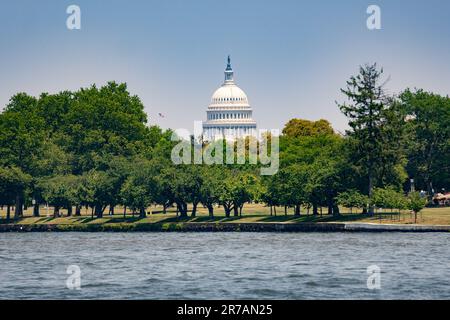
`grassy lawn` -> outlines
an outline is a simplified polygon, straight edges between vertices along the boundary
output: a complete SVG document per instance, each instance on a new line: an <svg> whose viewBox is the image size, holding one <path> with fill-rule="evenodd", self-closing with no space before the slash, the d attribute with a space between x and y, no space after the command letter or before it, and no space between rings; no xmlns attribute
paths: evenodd
<svg viewBox="0 0 450 320"><path fill-rule="evenodd" d="M293 215L292 209L288 209L288 215L284 215L284 208L277 208L277 215L270 215L270 209L260 204L248 204L244 208L242 217L232 217L226 218L222 208L216 208L215 217L210 218L206 209L200 207L196 217L191 217L183 219L177 217L175 212L171 208L166 214L156 213L162 209L158 207L148 208L147 212L153 212L145 218L139 218L137 214L133 217L130 211L124 219L122 208L115 208L115 216L109 216L106 211L103 218L96 218L92 219L90 212L83 209L81 217L66 217L66 211L61 211L63 217L54 218L52 215L52 209L41 208L41 217L32 217L32 208L28 208L25 212L25 217L14 222L24 224L91 224L144 223L160 223L181 222L198 223L205 222L228 223L267 223L271 222L284 223L318 222L357 222L372 223L395 224L414 224L414 216L407 211L397 212L391 213L387 212L370 217L359 213L349 214L345 208L341 209L343 213L340 217L327 216L324 208L322 216L317 216L307 215L304 209L300 218ZM427 208L417 215L417 223L427 225L450 225L450 207L445 208ZM0 212L0 217L5 218L6 216L5 207ZM11 217L15 213L11 211Z"/></svg>

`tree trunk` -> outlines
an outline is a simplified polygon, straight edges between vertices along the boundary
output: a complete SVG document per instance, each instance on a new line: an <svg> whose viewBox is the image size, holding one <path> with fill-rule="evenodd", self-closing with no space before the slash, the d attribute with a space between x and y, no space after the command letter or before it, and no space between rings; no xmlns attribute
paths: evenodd
<svg viewBox="0 0 450 320"><path fill-rule="evenodd" d="M36 201L33 207L33 215L34 217L38 217L40 216L39 207L39 203Z"/></svg>
<svg viewBox="0 0 450 320"><path fill-rule="evenodd" d="M223 208L224 206L225 215L227 218L230 217L231 211L231 207L229 205L225 205L224 203Z"/></svg>
<svg viewBox="0 0 450 320"><path fill-rule="evenodd" d="M73 210L72 205L69 205L67 209L68 211L67 217L68 215L68 217L72 216L72 208Z"/></svg>
<svg viewBox="0 0 450 320"><path fill-rule="evenodd" d="M318 205L315 203L313 203L313 215L318 215Z"/></svg>
<svg viewBox="0 0 450 320"><path fill-rule="evenodd" d="M373 189L373 179L372 174L370 169L369 172L369 207L369 212L368 212L370 216L373 216L374 214L374 208L372 203Z"/></svg>
<svg viewBox="0 0 450 320"><path fill-rule="evenodd" d="M146 211L144 207L141 207L140 210L140 218L145 218L146 216Z"/></svg>
<svg viewBox="0 0 450 320"><path fill-rule="evenodd" d="M182 209L183 207L183 211L181 216L186 217L188 217L188 207L187 203L184 203Z"/></svg>
<svg viewBox="0 0 450 320"><path fill-rule="evenodd" d="M16 196L15 207L15 218L19 218L23 217L23 198L21 194L19 192Z"/></svg>
<svg viewBox="0 0 450 320"><path fill-rule="evenodd" d="M296 216L300 216L301 214L300 209L300 205L296 205L294 206L295 210L295 211L294 215Z"/></svg>
<svg viewBox="0 0 450 320"><path fill-rule="evenodd" d="M8 222L10 221L11 211L11 206L9 205L7 205L6 218Z"/></svg>
<svg viewBox="0 0 450 320"><path fill-rule="evenodd" d="M97 218L101 218L103 217L103 213L102 206L100 205L95 205L95 216L96 214Z"/></svg>
<svg viewBox="0 0 450 320"><path fill-rule="evenodd" d="M114 215L114 205L110 205L109 211L109 215L112 216Z"/></svg>
<svg viewBox="0 0 450 320"><path fill-rule="evenodd" d="M55 205L54 208L54 212L53 217L55 218L59 217L59 213L60 207Z"/></svg>
<svg viewBox="0 0 450 320"><path fill-rule="evenodd" d="M213 205L207 205L209 216L209 217L213 218L211 217L214 217L214 209Z"/></svg>
<svg viewBox="0 0 450 320"><path fill-rule="evenodd" d="M196 215L197 207L198 203L193 203L193 209L192 207L191 217L196 217Z"/></svg>
<svg viewBox="0 0 450 320"><path fill-rule="evenodd" d="M183 203L179 203L181 204L177 204L177 206L179 210L180 214L178 215L181 217L185 217L189 216L187 214L187 204Z"/></svg>
<svg viewBox="0 0 450 320"><path fill-rule="evenodd" d="M123 217L124 218L126 218L127 206L124 206Z"/></svg>
<svg viewBox="0 0 450 320"><path fill-rule="evenodd" d="M75 216L81 216L81 205L76 205L75 212Z"/></svg>
<svg viewBox="0 0 450 320"><path fill-rule="evenodd" d="M239 216L243 217L242 216L242 212L243 208L244 205L242 204L239 208Z"/></svg>
<svg viewBox="0 0 450 320"><path fill-rule="evenodd" d="M340 216L340 212L339 208L337 204L334 204L333 207L333 215L336 216Z"/></svg>
<svg viewBox="0 0 450 320"><path fill-rule="evenodd" d="M427 187L428 197L430 201L433 199L434 192L433 187L432 181L430 180L428 180L427 183Z"/></svg>
<svg viewBox="0 0 450 320"><path fill-rule="evenodd" d="M237 205L234 205L233 209L234 213L234 216L237 217L239 216L239 209Z"/></svg>
<svg viewBox="0 0 450 320"><path fill-rule="evenodd" d="M287 206L284 206L284 213L286 217L287 215Z"/></svg>

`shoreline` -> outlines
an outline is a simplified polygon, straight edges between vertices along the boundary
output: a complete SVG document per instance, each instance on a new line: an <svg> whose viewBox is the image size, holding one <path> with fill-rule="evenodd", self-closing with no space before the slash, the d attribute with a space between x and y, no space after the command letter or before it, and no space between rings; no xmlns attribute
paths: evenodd
<svg viewBox="0 0 450 320"><path fill-rule="evenodd" d="M107 224L0 224L0 233L13 232L418 232L422 233L439 232L450 232L450 225L427 225L393 224L353 223L231 223L197 222L171 222L167 223L147 223L133 224L129 223Z"/></svg>

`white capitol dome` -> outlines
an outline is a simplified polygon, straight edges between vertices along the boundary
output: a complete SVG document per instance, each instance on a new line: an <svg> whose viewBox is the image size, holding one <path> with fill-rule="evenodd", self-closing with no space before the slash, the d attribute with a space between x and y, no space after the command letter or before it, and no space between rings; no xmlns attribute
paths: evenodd
<svg viewBox="0 0 450 320"><path fill-rule="evenodd" d="M243 90L233 83L234 84L225 84L216 90L211 98L211 102L210 107L229 106L229 105L242 106L249 106L248 100L247 96Z"/></svg>
<svg viewBox="0 0 450 320"><path fill-rule="evenodd" d="M230 57L228 57L228 63L225 72L225 82L214 93L207 111L207 121L203 123L203 134L204 140L211 141L219 138L234 139L239 137L252 136L256 136L256 123L252 118L252 111L247 96L244 91L237 86L234 81L234 73L231 66Z"/></svg>

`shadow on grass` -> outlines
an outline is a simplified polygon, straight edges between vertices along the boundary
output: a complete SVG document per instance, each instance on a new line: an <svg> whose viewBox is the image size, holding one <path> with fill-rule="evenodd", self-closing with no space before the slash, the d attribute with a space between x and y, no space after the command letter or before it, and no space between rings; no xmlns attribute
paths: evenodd
<svg viewBox="0 0 450 320"><path fill-rule="evenodd" d="M373 217L366 214L352 214L344 213L338 216L328 215L316 215L286 216L269 216L261 217L260 222L279 222L300 223L331 222L350 222L370 219L376 221L380 219L380 217L377 213ZM384 213L381 215L381 219L385 221L387 220L391 220L393 221L398 220L399 213Z"/></svg>
<svg viewBox="0 0 450 320"><path fill-rule="evenodd" d="M57 218L53 217L36 217L36 220L31 221L27 221L28 217L16 219L12 218L8 222L3 216L0 220L0 224L20 224L23 220L23 223L38 224L50 224L57 219L68 219L71 224L86 224L98 222L98 224L142 223L147 224L182 223L253 223L306 223L329 222L354 222L363 220L366 222L375 222L380 221L380 215L376 213L373 217L366 214L356 213L343 213L339 216L325 215L309 215L303 214L299 216L281 214L276 216L272 216L260 214L245 214L237 217L233 216L227 217L223 215L219 215L212 217L205 215L194 217L189 216L185 217L170 215L149 215L144 218L137 215L124 217L120 215L106 216L102 218L87 216L83 216L61 217ZM384 212L381 216L381 220L385 221L399 221L400 215L398 212Z"/></svg>
<svg viewBox="0 0 450 320"><path fill-rule="evenodd" d="M1 218L0 220L0 224L5 224L14 223L14 220L12 219L7 220L6 218Z"/></svg>
<svg viewBox="0 0 450 320"><path fill-rule="evenodd" d="M302 222L308 217L298 216L283 216L279 215L281 216L264 216L258 221L261 222L292 222L290 223L297 222Z"/></svg>
<svg viewBox="0 0 450 320"><path fill-rule="evenodd" d="M375 222L380 220L387 221L398 221L400 216L401 215L397 212L393 212L391 213L387 213L377 214L377 213L371 216L367 214L360 214L362 213L352 214L344 213L338 216L325 216L324 222L352 222L364 220L372 220Z"/></svg>
<svg viewBox="0 0 450 320"><path fill-rule="evenodd" d="M46 223L49 222L55 219L54 217L22 217L20 218L11 218L8 220L5 218L0 219L0 224L18 224L22 223L28 219L33 218L39 218L31 223L34 224Z"/></svg>
<svg viewBox="0 0 450 320"><path fill-rule="evenodd" d="M82 224L88 223L96 220L97 219L99 218L93 217L94 218L90 217L86 217L84 218L79 218L78 222Z"/></svg>
<svg viewBox="0 0 450 320"><path fill-rule="evenodd" d="M233 217L220 216L216 216L212 217L208 216L201 216L199 217L194 217L190 219L190 222L199 222L197 223L204 222L211 222L209 223L216 222L227 222L239 220L240 219L245 217L237 217L231 216Z"/></svg>
<svg viewBox="0 0 450 320"><path fill-rule="evenodd" d="M108 223L134 223L139 221L145 219L138 216L132 217L120 217L108 216ZM96 219L95 217L94 220Z"/></svg>
<svg viewBox="0 0 450 320"><path fill-rule="evenodd" d="M32 222L37 224L39 224L37 223L44 224L50 222L55 219L57 218L54 217L44 217L40 218L34 222Z"/></svg>

